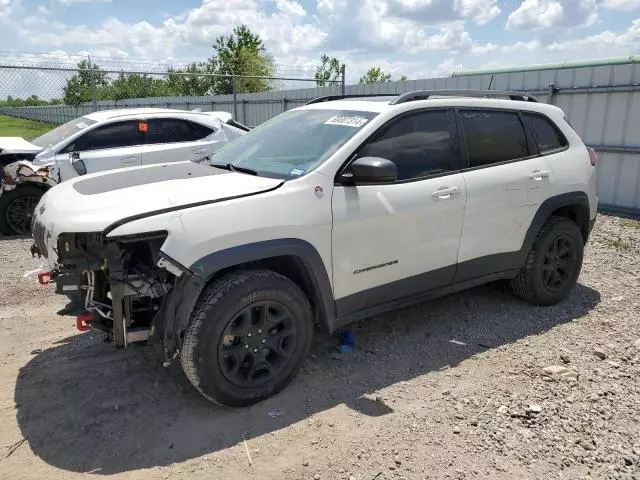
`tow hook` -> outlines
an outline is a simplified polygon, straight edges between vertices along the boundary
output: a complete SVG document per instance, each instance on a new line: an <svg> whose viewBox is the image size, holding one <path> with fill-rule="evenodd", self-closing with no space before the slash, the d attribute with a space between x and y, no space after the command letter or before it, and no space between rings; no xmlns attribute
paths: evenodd
<svg viewBox="0 0 640 480"><path fill-rule="evenodd" d="M52 276L52 272L48 271L49 272L42 271L37 274L39 284L43 285L47 285L51 282Z"/></svg>
<svg viewBox="0 0 640 480"><path fill-rule="evenodd" d="M78 331L83 332L90 330L90 325L96 318L95 313L90 311L85 311L76 317L76 326Z"/></svg>

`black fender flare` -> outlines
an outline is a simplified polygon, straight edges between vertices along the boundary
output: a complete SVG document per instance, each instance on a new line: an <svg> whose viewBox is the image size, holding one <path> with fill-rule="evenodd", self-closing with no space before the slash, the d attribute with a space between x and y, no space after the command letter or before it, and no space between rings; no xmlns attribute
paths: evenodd
<svg viewBox="0 0 640 480"><path fill-rule="evenodd" d="M212 253L200 259L192 264L188 269L207 283L217 272L234 266L276 257L291 256L299 260L303 266L311 282L321 309L323 320L327 322L325 326L330 330L332 321L335 317L335 305L331 283L324 263L316 248L310 243L304 240L296 238L285 238L256 242L237 246Z"/></svg>
<svg viewBox="0 0 640 480"><path fill-rule="evenodd" d="M171 293L167 296L154 320L154 328L162 338L165 359L170 360L181 346L183 333L188 326L191 314L206 285L221 271L236 266L276 257L289 256L295 257L305 269L316 297L320 315L319 321L323 323L323 327L330 332L334 330L336 324L333 291L326 268L318 251L309 242L294 238L286 238L258 242L237 246L211 253L196 261L178 278Z"/></svg>

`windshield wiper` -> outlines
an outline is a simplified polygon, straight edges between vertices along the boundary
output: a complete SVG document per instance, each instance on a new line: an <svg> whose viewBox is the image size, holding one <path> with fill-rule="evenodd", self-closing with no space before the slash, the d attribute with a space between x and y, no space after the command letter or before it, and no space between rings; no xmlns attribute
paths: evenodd
<svg viewBox="0 0 640 480"><path fill-rule="evenodd" d="M224 164L217 164L213 163L215 164L211 164L211 166L231 171L236 172L244 173L256 176L258 175L258 172L252 169L247 168L245 167L241 167L235 166L230 163Z"/></svg>

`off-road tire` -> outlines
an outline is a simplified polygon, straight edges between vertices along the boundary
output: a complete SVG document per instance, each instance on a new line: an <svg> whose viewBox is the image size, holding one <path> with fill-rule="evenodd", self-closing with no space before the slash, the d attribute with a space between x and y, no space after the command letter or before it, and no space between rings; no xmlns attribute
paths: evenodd
<svg viewBox="0 0 640 480"><path fill-rule="evenodd" d="M7 208L16 200L22 197L35 197L39 200L44 192L42 189L34 185L22 185L8 191L3 192L0 196L0 233L5 236L26 235L30 234L30 221L27 231L17 231L8 224L6 220Z"/></svg>
<svg viewBox="0 0 640 480"><path fill-rule="evenodd" d="M310 349L313 336L313 315L307 298L300 288L289 279L272 271L264 270L241 270L226 275L205 288L198 301L191 316L189 325L185 333L180 355L182 367L190 382L208 399L217 404L234 407L251 405L275 394L287 386L294 377ZM259 301L274 301L286 306L291 313L297 332L292 354L284 365L281 372L265 384L257 386L241 387L228 380L223 372L218 353L219 346L227 326L242 309Z"/></svg>
<svg viewBox="0 0 640 480"><path fill-rule="evenodd" d="M534 305L549 306L557 303L566 297L574 287L580 273L584 254L584 240L580 229L575 222L567 218L552 216L543 226L538 233L531 249L526 258L524 265L516 277L511 280L512 291L520 298ZM545 254L554 240L563 235L569 237L575 246L576 265L572 273L559 290L551 291L545 285L542 271Z"/></svg>

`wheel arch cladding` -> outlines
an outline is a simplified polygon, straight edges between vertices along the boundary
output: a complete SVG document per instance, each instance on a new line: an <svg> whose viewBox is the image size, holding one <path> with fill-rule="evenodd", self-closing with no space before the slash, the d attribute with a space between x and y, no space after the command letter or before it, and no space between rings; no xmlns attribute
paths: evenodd
<svg viewBox="0 0 640 480"><path fill-rule="evenodd" d="M306 295L314 312L315 320L327 331L333 331L336 324L333 292L326 269L318 251L308 242L294 238L289 238L259 242L233 247L212 253L193 263L190 267L176 282L172 291L162 304L158 313L154 318L154 328L161 336L165 359L170 360L181 347L184 333L188 327L191 315L205 287L230 271L240 269L268 268L288 278L298 285Z"/></svg>
<svg viewBox="0 0 640 480"><path fill-rule="evenodd" d="M527 238L530 242L529 249L538 232L551 216L556 216L568 218L576 223L580 229L585 243L588 239L590 231L590 223L591 215L588 195L584 192L577 191L562 194L552 197L543 202L537 212L532 223L530 233L528 232Z"/></svg>
<svg viewBox="0 0 640 480"><path fill-rule="evenodd" d="M306 295L314 312L315 319L326 331L332 331L335 324L335 304L331 285L324 262L315 247L306 241L294 238L285 238L252 243L233 247L212 253L193 263L189 269L198 280L198 284L203 286L220 277L229 271L242 268L265 268L276 272L288 278L298 285Z"/></svg>

